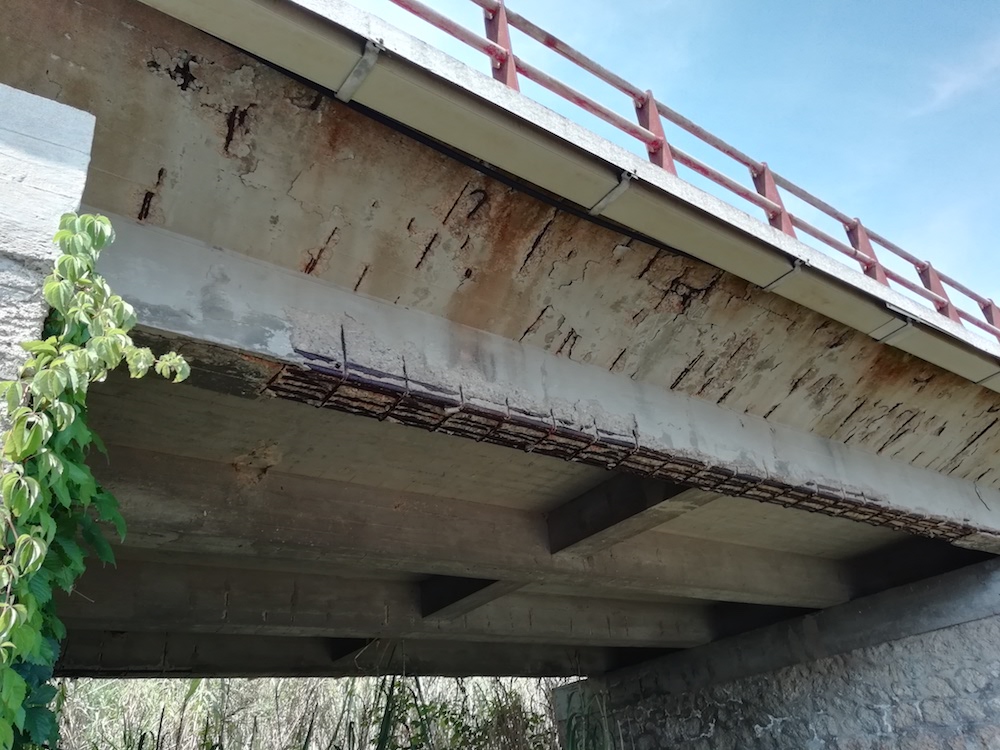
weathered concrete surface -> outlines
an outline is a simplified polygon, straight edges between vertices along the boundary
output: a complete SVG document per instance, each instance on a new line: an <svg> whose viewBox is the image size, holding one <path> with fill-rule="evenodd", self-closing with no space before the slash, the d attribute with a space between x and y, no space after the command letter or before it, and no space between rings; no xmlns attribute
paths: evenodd
<svg viewBox="0 0 1000 750"><path fill-rule="evenodd" d="M9 29L0 51L0 70L7 81L99 113L95 157L86 202L384 299L480 328L642 381L939 472L998 486L1000 475L991 457L1000 449L1000 396L710 267L597 226L508 187L307 88L219 42L141 6L121 0L33 3L15 0L8 5ZM53 45L42 16L64 18L70 38ZM239 212L218 208L239 204Z"/></svg>
<svg viewBox="0 0 1000 750"><path fill-rule="evenodd" d="M608 748L781 748L818 750L822 748L995 748L1000 742L1000 650L996 647L1000 626L1000 565L990 561L791 621L775 625L613 673L599 680L561 689L562 718L584 733L586 715L591 717L590 731L608 719L613 740L605 743Z"/></svg>
<svg viewBox="0 0 1000 750"><path fill-rule="evenodd" d="M0 380L14 378L26 355L18 343L39 336L47 307L41 295L42 280L49 271L58 251L50 239L58 228L60 215L78 208L86 177L94 126L93 116L70 107L0 84L0 226L3 232L0 247Z"/></svg>
<svg viewBox="0 0 1000 750"><path fill-rule="evenodd" d="M148 327L294 364L317 360L322 369L307 380L294 370L271 382L276 393L283 384L299 400L484 439L545 454L690 484L708 490L784 504L950 540L989 546L992 534L1000 534L1000 491L918 467L721 407L677 391L664 390L512 340L325 285L313 279L120 218L117 222L121 245L130 250L109 252L102 267L109 281L133 305ZM203 269L204 281L192 282L191 268Z"/></svg>

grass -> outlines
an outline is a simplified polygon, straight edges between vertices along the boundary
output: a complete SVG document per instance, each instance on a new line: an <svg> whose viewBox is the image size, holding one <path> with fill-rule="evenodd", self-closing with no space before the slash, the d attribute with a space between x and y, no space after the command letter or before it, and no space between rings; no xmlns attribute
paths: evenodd
<svg viewBox="0 0 1000 750"><path fill-rule="evenodd" d="M550 689L565 681L486 678L449 679L441 678L383 677L330 679L209 679L75 680L62 682L60 718L64 750L456 750L558 750Z"/></svg>

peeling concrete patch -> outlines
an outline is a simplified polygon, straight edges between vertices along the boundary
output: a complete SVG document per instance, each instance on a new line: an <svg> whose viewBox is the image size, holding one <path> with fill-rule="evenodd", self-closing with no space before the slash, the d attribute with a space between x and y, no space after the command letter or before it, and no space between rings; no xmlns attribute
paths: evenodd
<svg viewBox="0 0 1000 750"><path fill-rule="evenodd" d="M152 51L152 58L146 61L147 69L158 75L163 75L171 79L181 91L197 91L204 87L202 82L198 80L196 74L199 64L198 57L184 50L172 55L162 48L157 48Z"/></svg>

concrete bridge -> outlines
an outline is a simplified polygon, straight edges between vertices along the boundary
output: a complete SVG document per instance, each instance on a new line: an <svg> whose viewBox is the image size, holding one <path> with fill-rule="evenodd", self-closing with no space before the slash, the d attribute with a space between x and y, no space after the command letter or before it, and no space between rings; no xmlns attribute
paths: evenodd
<svg viewBox="0 0 1000 750"><path fill-rule="evenodd" d="M997 733L1000 530L1000 349L996 305L697 126L491 0L485 32L464 30L415 2L398 2L490 55L494 76L484 75L340 0L4 0L0 50L0 187L7 245L0 249L0 370L16 366L16 341L36 335L43 310L38 288L52 255L48 240L60 212L80 206L111 216L120 238L103 260L106 277L138 309L143 340L180 349L194 371L184 386L116 377L93 392L92 419L110 449L111 463L94 469L121 501L129 526L116 569L93 566L60 607L70 631L60 668L67 675L190 675L505 674L591 677L562 692L569 732L600 719L626 747L870 747L875 736L916 746L994 747ZM597 104L513 56L533 35L633 99L635 122ZM637 155L542 107L517 90L523 76L542 82L635 137L649 158ZM670 144L676 126L733 159L742 176L724 175ZM844 227L840 241L792 208L793 196ZM691 169L731 192L731 204L684 181ZM882 263L887 253L913 264L912 278Z"/></svg>

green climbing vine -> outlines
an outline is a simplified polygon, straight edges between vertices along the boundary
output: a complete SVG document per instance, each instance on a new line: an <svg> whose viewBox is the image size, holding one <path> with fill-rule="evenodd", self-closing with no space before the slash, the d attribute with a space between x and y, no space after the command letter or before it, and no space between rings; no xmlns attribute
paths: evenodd
<svg viewBox="0 0 1000 750"><path fill-rule="evenodd" d="M115 498L98 484L85 461L92 447L104 452L103 444L87 425L87 395L90 384L104 380L109 372L125 362L132 377L142 377L150 370L178 382L189 376L188 364L174 352L156 358L149 348L135 346L129 333L137 321L132 307L113 291L95 269L99 253L115 239L110 221L102 216L65 214L54 239L62 251L42 290L51 311L40 339L21 344L29 356L15 381L0 382L0 397L6 408L0 465L0 525L4 529L0 575L0 750L56 746L59 728L52 707L58 690L50 683L65 630L54 609L53 590L57 587L69 592L84 569L89 549L103 562L113 563L113 553L102 529L110 526L122 537L126 529Z"/></svg>

